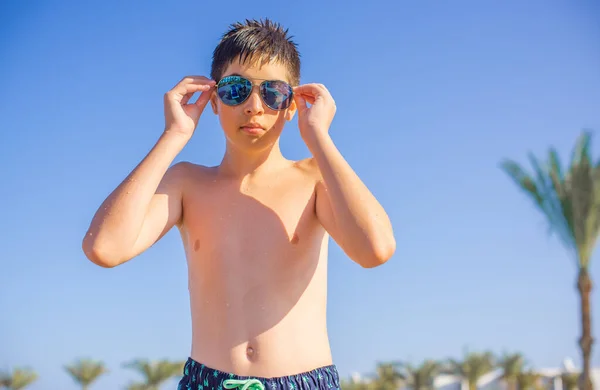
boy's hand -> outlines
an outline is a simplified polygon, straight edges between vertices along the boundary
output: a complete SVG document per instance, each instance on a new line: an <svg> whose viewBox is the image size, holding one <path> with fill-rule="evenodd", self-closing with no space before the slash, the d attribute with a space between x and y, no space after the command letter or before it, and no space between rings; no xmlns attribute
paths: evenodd
<svg viewBox="0 0 600 390"><path fill-rule="evenodd" d="M172 133L180 135L189 140L193 134L202 113L209 100L216 81L214 81L202 76L189 76L184 78L172 89L165 94L164 99L165 133ZM195 92L202 92L195 103L188 104L189 100Z"/></svg>
<svg viewBox="0 0 600 390"><path fill-rule="evenodd" d="M294 99L298 108L298 123L300 132L303 139L307 144L313 142L317 138L321 137L328 134L329 128L336 112L336 105L334 100L329 92L323 84L306 84L294 88ZM307 107L307 103L311 105L311 107Z"/></svg>

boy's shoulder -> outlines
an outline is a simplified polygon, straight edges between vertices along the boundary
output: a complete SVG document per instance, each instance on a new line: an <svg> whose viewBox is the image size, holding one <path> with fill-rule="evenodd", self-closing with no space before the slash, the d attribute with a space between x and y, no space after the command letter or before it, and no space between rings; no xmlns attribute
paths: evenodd
<svg viewBox="0 0 600 390"><path fill-rule="evenodd" d="M179 176L186 179L193 178L201 179L201 178L216 174L217 168L216 166L212 167L194 163L187 161L180 161L170 166L169 171L174 175Z"/></svg>
<svg viewBox="0 0 600 390"><path fill-rule="evenodd" d="M317 163L314 157L310 157L300 160L294 161L294 167L301 172L312 177L320 178L320 171Z"/></svg>

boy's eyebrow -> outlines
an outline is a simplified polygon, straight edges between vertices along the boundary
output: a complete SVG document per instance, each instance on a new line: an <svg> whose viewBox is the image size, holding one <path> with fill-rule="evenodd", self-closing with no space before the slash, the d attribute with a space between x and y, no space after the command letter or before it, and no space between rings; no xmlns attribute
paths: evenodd
<svg viewBox="0 0 600 390"><path fill-rule="evenodd" d="M245 77L240 74L236 73L232 73L230 74L226 75L228 76L224 76L221 78L228 77L234 76Z"/></svg>

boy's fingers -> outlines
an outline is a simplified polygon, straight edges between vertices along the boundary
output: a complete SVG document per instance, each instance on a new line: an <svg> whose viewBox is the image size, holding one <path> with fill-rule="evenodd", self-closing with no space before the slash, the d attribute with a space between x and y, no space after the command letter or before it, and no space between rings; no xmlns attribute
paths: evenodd
<svg viewBox="0 0 600 390"><path fill-rule="evenodd" d="M183 78L178 84L186 84L196 82L213 82L214 84L214 80L212 80L204 76L187 76Z"/></svg>
<svg viewBox="0 0 600 390"><path fill-rule="evenodd" d="M206 86L211 89L216 83L215 81L207 78L203 76L189 76L182 79L172 90L173 91L182 95L189 93L206 89L197 88L201 86Z"/></svg>
<svg viewBox="0 0 600 390"><path fill-rule="evenodd" d="M300 95L307 103L313 105L317 97L310 95Z"/></svg>
<svg viewBox="0 0 600 390"><path fill-rule="evenodd" d="M299 86L298 86L294 88L294 93L304 95L315 95L320 92L319 91L315 84L307 84Z"/></svg>
<svg viewBox="0 0 600 390"><path fill-rule="evenodd" d="M314 83L310 84L306 84L298 86L294 88L294 92L297 93L309 95L328 94L328 91L326 87L322 84L317 84Z"/></svg>
<svg viewBox="0 0 600 390"><path fill-rule="evenodd" d="M181 104L187 104L190 99L193 95L193 93L188 93L185 95L184 96L181 101Z"/></svg>
<svg viewBox="0 0 600 390"><path fill-rule="evenodd" d="M196 92L202 92L212 90L213 86L206 84L182 84L184 85L179 85L168 93L174 97L181 96L181 103L188 94L190 97ZM187 100L189 101L189 97Z"/></svg>
<svg viewBox="0 0 600 390"><path fill-rule="evenodd" d="M212 94L207 91L203 92L202 92L194 104L200 109L203 110L206 105L210 99L211 95Z"/></svg>
<svg viewBox="0 0 600 390"><path fill-rule="evenodd" d="M303 113L307 108L307 106L306 101L304 97L298 94L294 94L294 98L296 102L297 107L299 114Z"/></svg>

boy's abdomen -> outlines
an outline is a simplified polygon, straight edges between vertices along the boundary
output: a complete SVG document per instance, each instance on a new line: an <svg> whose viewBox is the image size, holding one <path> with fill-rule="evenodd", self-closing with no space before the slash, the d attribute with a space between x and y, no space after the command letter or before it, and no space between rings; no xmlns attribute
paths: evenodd
<svg viewBox="0 0 600 390"><path fill-rule="evenodd" d="M237 374L267 377L289 375L332 364L326 325L327 247L325 242L320 253L305 253L303 257L288 257L284 259L269 256L261 259L246 258L233 261L229 259L212 259L211 265L201 261L191 265L189 286L192 317L192 358L216 369ZM281 264L268 266L269 261Z"/></svg>

